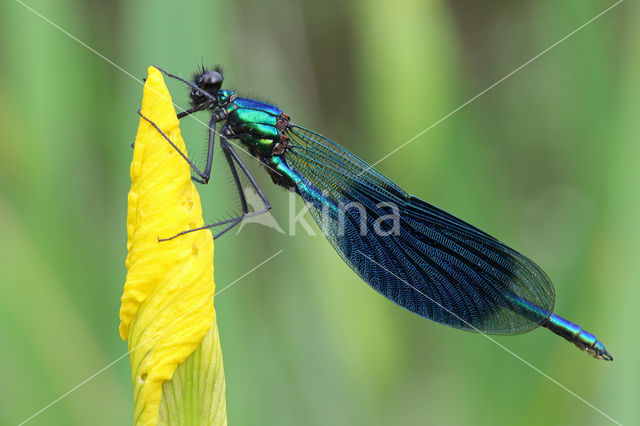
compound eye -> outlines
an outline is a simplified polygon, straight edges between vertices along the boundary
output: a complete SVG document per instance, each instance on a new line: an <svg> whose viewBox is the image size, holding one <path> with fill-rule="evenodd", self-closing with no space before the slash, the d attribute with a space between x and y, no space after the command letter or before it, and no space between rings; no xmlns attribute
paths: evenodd
<svg viewBox="0 0 640 426"><path fill-rule="evenodd" d="M200 83L201 87L206 87L221 86L223 79L222 75L216 71L209 71L202 75Z"/></svg>

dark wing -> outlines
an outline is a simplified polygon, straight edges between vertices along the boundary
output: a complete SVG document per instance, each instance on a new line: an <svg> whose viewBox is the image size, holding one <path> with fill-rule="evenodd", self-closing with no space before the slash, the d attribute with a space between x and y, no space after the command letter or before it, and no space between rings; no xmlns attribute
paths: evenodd
<svg viewBox="0 0 640 426"><path fill-rule="evenodd" d="M316 221L339 254L370 286L395 303L423 317L460 329L501 334L528 332L545 320L553 309L555 296L553 286L546 274L531 260L475 227L405 192L391 181L343 148L317 133L295 126L286 130L292 146L284 155L285 164L300 177L297 187Z"/></svg>

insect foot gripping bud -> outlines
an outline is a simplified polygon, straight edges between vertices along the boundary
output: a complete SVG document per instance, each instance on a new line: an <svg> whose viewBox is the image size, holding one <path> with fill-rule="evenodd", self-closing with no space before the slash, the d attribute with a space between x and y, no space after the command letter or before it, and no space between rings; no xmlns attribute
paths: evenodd
<svg viewBox="0 0 640 426"><path fill-rule="evenodd" d="M150 120L140 119L130 171L132 183L128 198L126 280L121 301L119 332L123 340L128 340L134 403L134 425L226 425L225 384L221 352L213 302L215 288L213 278L213 240L210 231L197 231L166 241L158 241L203 225L200 198L191 180L189 166L177 151L167 142L150 121L166 134L182 152L186 150L170 95L160 72L151 66L144 87L141 114Z"/></svg>

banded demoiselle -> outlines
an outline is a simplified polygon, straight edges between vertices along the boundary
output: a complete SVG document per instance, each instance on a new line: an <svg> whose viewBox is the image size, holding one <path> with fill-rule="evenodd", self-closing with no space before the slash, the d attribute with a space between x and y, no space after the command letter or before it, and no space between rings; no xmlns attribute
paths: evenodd
<svg viewBox="0 0 640 426"><path fill-rule="evenodd" d="M552 282L540 267L531 260L485 232L406 192L389 179L337 144L320 134L296 125L277 106L236 95L234 90L222 89L223 76L220 69L207 70L203 67L195 73L191 82L158 68L161 72L190 86L191 107L178 115L178 119L203 110L211 112L206 166L202 171L180 151L195 173L193 180L206 184L210 178L216 134L237 189L243 213L236 217L178 234L222 226L214 238L219 237L247 218L265 213L272 207L266 196L229 141L236 140L264 165L274 183L295 192L301 196L326 237L347 264L371 287L396 304L425 318L463 330L493 334L519 334L543 326L599 359L611 361L612 357L595 335L553 313L555 294ZM239 175L244 174L265 205L261 210L249 212ZM155 124L151 123L176 150L175 145Z"/></svg>

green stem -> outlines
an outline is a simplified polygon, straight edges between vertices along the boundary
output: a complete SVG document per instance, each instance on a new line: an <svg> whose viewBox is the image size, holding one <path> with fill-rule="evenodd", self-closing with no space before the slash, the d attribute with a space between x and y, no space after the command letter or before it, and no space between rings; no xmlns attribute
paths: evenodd
<svg viewBox="0 0 640 426"><path fill-rule="evenodd" d="M164 382L162 389L162 399L160 404L158 425L167 426L226 426L226 411L225 384L222 357L217 326L214 319L213 326L201 343L189 357L175 370L172 380Z"/></svg>

